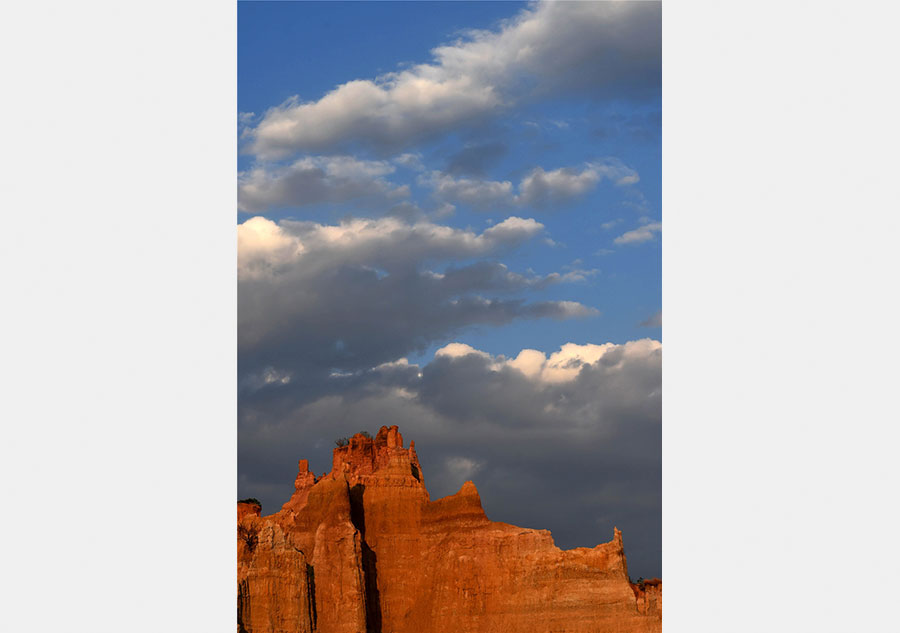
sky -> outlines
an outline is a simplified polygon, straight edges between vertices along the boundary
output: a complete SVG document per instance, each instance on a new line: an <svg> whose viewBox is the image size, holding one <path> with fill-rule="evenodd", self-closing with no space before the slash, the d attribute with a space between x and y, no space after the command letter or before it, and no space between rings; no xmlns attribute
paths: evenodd
<svg viewBox="0 0 900 633"><path fill-rule="evenodd" d="M489 519L551 531L559 547L589 547L612 539L613 525L622 530L631 577L661 575L661 184L660 5L652 2L515 3L511 2L245 2L238 2L238 495L260 498L264 513L276 512L293 491L298 459L307 458L316 474L329 470L334 439L396 423L407 441L415 440L431 499L455 493L467 479L476 483Z"/></svg>

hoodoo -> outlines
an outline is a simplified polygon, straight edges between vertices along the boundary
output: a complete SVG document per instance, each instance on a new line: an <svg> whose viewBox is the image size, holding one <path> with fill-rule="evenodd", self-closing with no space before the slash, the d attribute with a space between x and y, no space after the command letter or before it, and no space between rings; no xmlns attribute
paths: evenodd
<svg viewBox="0 0 900 633"><path fill-rule="evenodd" d="M475 484L467 481L456 494L431 502L413 443L406 449L397 426L382 427L374 439L359 433L334 451L332 471L317 478L301 459L293 497L276 514L261 516L261 508L252 501L238 503L238 633L540 633L657 632L661 630L661 582L657 579L630 584L620 530L615 529L612 541L589 548L561 550L555 546L549 531L526 529L487 519Z"/></svg>

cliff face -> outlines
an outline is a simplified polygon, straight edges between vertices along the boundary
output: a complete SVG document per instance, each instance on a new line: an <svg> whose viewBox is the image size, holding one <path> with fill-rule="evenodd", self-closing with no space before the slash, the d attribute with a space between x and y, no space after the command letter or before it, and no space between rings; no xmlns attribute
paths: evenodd
<svg viewBox="0 0 900 633"><path fill-rule="evenodd" d="M615 529L613 540L593 548L557 549L548 531L526 529L487 520L475 485L467 481L456 495L430 502L414 446L405 449L397 426L381 429L373 440L358 434L334 451L332 471L317 478L309 471L307 461L301 459L293 497L275 514L261 518L258 505L238 504L238 632L254 633L541 633L648 632L661 630L661 581L654 580L635 585L629 583L621 533Z"/></svg>

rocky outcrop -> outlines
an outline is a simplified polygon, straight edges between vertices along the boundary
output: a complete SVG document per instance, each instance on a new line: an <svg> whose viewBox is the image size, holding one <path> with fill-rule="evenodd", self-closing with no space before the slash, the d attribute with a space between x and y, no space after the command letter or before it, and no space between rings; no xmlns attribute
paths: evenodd
<svg viewBox="0 0 900 633"><path fill-rule="evenodd" d="M238 632L254 633L529 633L648 632L661 630L661 582L656 579L635 584L629 582L621 532L615 529L613 540L592 548L558 549L549 531L526 529L487 519L475 484L467 481L457 494L431 502L413 442L407 449L396 426L382 428L374 439L358 434L334 451L332 470L317 478L301 459L294 494L279 512L262 518L258 505L238 504Z"/></svg>
<svg viewBox="0 0 900 633"><path fill-rule="evenodd" d="M632 588L635 594L638 611L643 614L650 614L660 612L662 607L661 588L662 583L661 579L655 578L647 580L641 580L637 583L632 583Z"/></svg>

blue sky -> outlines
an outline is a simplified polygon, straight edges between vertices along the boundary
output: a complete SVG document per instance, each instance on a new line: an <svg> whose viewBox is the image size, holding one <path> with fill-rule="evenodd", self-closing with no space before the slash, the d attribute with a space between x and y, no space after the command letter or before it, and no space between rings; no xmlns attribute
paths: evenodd
<svg viewBox="0 0 900 633"><path fill-rule="evenodd" d="M650 576L659 572L659 361L661 345L661 134L659 5L655 3L340 3L238 2L239 400L239 492L261 498L272 512L289 494L297 457L310 457L314 471L328 467L331 438L404 420L400 429L418 444L433 498L454 492L465 479L474 479L493 518L552 530L561 546L589 546L608 539L616 523L635 544L628 558ZM546 504L524 511L509 480L530 454L546 475L521 497L546 495ZM506 456L484 451L482 444L515 430L517 440ZM558 517L583 513L586 503L594 523L580 529ZM544 418L516 408L530 398ZM609 479L606 485L585 487L582 478ZM458 392L458 403L443 397Z"/></svg>
<svg viewBox="0 0 900 633"><path fill-rule="evenodd" d="M640 102L592 101L571 96L541 100L516 109L483 129L460 131L403 150L420 152L428 169L442 169L467 144L488 146L501 154L487 158L484 179L514 182L536 165L548 170L608 157L617 158L640 175L638 184L625 188L603 183L588 194L557 209L476 210L458 203L454 214L443 221L450 226L482 229L512 214L535 218L547 227L546 234L557 246L537 242L503 259L512 268L545 274L571 267L597 271L584 282L556 286L534 296L581 302L602 312L599 316L563 322L530 320L499 328L462 332L457 339L495 354L515 355L524 345L550 352L566 342L622 342L647 336L661 337L661 329L640 326L660 309L661 255L659 236L639 244L619 246L613 240L650 218L654 223L661 218L661 106L659 97ZM429 62L432 47L452 41L468 28L491 29L527 5L509 2L309 3L239 2L238 111L259 116L296 94L303 100L315 100L347 80L370 78L413 64ZM264 211L266 217L333 221L348 214L356 216L377 215L360 205L324 204L301 207L275 206ZM402 169L391 175L391 182L410 185L414 200L428 202L430 189L416 184L416 172ZM251 154L239 154L239 170L249 170L257 159ZM383 158L367 150L356 155L368 158ZM238 221L260 213L239 212Z"/></svg>

